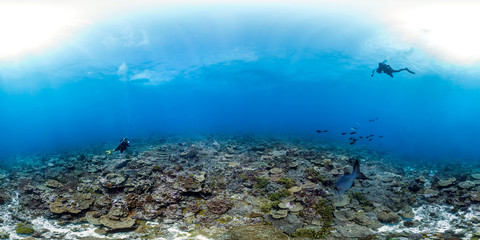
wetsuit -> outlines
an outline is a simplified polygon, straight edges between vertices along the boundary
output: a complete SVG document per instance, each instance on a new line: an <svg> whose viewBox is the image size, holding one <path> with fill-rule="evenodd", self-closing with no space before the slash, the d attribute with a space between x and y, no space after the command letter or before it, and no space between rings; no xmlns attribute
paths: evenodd
<svg viewBox="0 0 480 240"><path fill-rule="evenodd" d="M407 68L405 68L397 70L392 69L390 65L385 64L385 62L381 63L380 62L378 68L373 71L371 76L373 77L375 71L378 73L385 73L393 78L393 74L392 73L404 71L408 71L410 73L415 74L415 73Z"/></svg>
<svg viewBox="0 0 480 240"><path fill-rule="evenodd" d="M122 140L120 144L119 144L115 150L115 151L119 151L118 150L122 153L123 153L123 151L127 149L128 146L129 148L129 143L128 138L127 140L126 138Z"/></svg>

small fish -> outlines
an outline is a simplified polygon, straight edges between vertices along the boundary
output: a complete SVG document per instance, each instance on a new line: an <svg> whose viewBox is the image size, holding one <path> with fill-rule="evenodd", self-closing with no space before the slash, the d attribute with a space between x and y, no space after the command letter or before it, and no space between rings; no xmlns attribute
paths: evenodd
<svg viewBox="0 0 480 240"><path fill-rule="evenodd" d="M355 127L351 127L352 132L353 131L358 129Z"/></svg>
<svg viewBox="0 0 480 240"><path fill-rule="evenodd" d="M356 159L355 162L352 174L346 174L341 177L337 182L334 189L335 194L340 195L344 193L352 187L355 179L367 179L365 175L361 173L358 159Z"/></svg>
<svg viewBox="0 0 480 240"><path fill-rule="evenodd" d="M350 136L349 140L353 140L355 138L351 137Z"/></svg>
<svg viewBox="0 0 480 240"><path fill-rule="evenodd" d="M350 141L350 145L352 145L356 143L355 141L351 142Z"/></svg>
<svg viewBox="0 0 480 240"><path fill-rule="evenodd" d="M346 135L346 132L342 132L341 135Z"/></svg>
<svg viewBox="0 0 480 240"><path fill-rule="evenodd" d="M322 131L320 130L316 130L317 133L322 133Z"/></svg>
<svg viewBox="0 0 480 240"><path fill-rule="evenodd" d="M359 139L352 139L352 141L357 141Z"/></svg>
<svg viewBox="0 0 480 240"><path fill-rule="evenodd" d="M377 118L371 119L370 118L369 122L373 122L379 119L379 117L375 117Z"/></svg>
<svg viewBox="0 0 480 240"><path fill-rule="evenodd" d="M359 138L363 139L363 136L359 136Z"/></svg>
<svg viewBox="0 0 480 240"><path fill-rule="evenodd" d="M350 132L351 135L358 133L356 132Z"/></svg>
<svg viewBox="0 0 480 240"><path fill-rule="evenodd" d="M327 130L323 130L323 132L329 132Z"/></svg>
<svg viewBox="0 0 480 240"><path fill-rule="evenodd" d="M379 136L379 138L383 138L383 136Z"/></svg>
<svg viewBox="0 0 480 240"><path fill-rule="evenodd" d="M370 138L369 141L372 141L372 138Z"/></svg>

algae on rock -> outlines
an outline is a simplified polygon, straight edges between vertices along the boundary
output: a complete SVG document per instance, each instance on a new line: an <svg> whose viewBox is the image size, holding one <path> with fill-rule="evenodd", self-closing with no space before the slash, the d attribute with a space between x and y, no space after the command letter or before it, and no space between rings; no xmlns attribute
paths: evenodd
<svg viewBox="0 0 480 240"><path fill-rule="evenodd" d="M287 240L290 238L280 230L276 229L270 226L258 224L256 225L252 225L239 227L232 229L230 233L232 238L238 240L261 240L270 239L283 240Z"/></svg>
<svg viewBox="0 0 480 240"><path fill-rule="evenodd" d="M131 229L136 222L135 219L129 218L131 217L121 218L117 220L111 219L107 216L105 215L100 218L100 222L105 226L110 228L114 230L127 229Z"/></svg>
<svg viewBox="0 0 480 240"><path fill-rule="evenodd" d="M30 226L23 223L18 223L15 230L17 234L29 235L34 233L34 229Z"/></svg>

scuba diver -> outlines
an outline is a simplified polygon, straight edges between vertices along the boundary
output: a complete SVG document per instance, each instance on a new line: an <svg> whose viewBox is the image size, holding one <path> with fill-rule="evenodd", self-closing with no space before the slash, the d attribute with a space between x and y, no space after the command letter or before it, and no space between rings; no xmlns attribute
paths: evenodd
<svg viewBox="0 0 480 240"><path fill-rule="evenodd" d="M393 74L392 73L404 71L405 70L412 74L414 74L416 73L412 71L407 68L405 68L397 70L392 69L391 66L386 64L387 60L384 60L381 64L380 62L378 68L373 70L371 75L372 77L374 76L374 72L380 73L384 72L385 73L393 78Z"/></svg>
<svg viewBox="0 0 480 240"><path fill-rule="evenodd" d="M115 151L120 151L122 154L127 148L128 146L129 148L129 142L128 138L123 138L120 142L120 144L113 150L108 150L104 153L108 154L106 155L110 154Z"/></svg>

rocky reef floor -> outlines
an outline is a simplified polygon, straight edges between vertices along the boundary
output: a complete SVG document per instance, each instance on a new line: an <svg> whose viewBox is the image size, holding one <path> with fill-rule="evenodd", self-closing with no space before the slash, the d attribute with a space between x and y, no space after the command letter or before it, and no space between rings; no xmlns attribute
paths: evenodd
<svg viewBox="0 0 480 240"><path fill-rule="evenodd" d="M480 239L480 163L409 161L359 146L354 147L301 139L242 136L206 136L201 137L164 137L132 140L130 149L121 155L118 151L108 155L103 152L113 146L96 146L56 153L47 153L13 157L0 166L0 239L214 239L218 240L231 239L247 240L276 239ZM360 161L361 170L369 179L357 181L344 195L335 195L333 189L338 178L352 171L353 158Z"/></svg>

